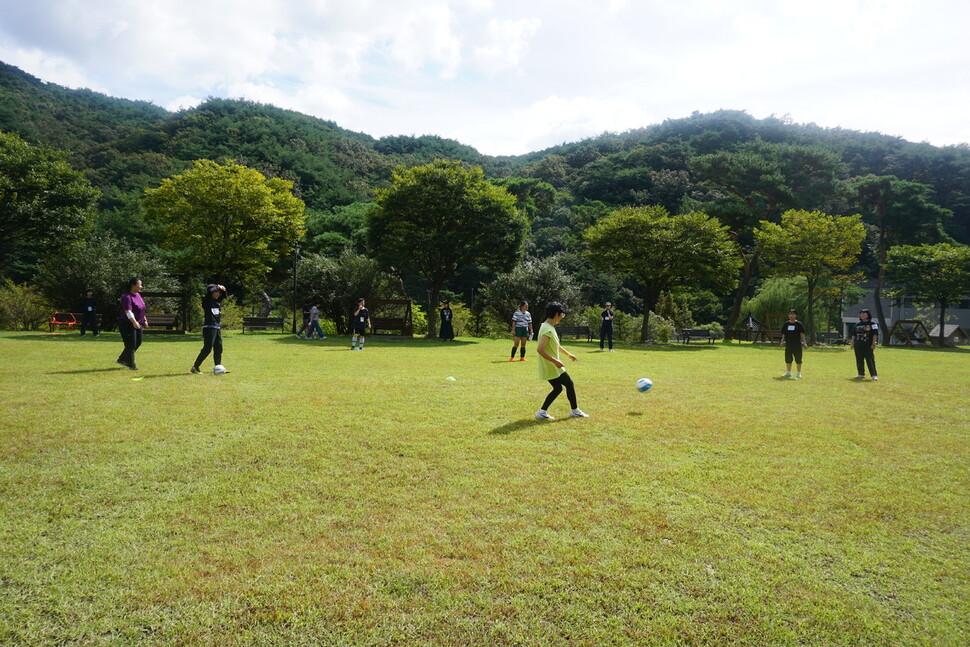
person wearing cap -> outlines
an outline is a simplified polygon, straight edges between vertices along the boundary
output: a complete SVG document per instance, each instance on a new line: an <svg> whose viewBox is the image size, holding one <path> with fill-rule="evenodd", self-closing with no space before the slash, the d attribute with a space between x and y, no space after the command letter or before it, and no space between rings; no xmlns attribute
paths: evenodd
<svg viewBox="0 0 970 647"><path fill-rule="evenodd" d="M609 351L614 353L613 346L613 322L615 317L615 313L610 302L606 302L604 311L601 313L600 344L600 349L604 351L604 340L608 340Z"/></svg>
<svg viewBox="0 0 970 647"><path fill-rule="evenodd" d="M196 374L201 373L200 365L212 352L214 360L214 365L221 365L223 348L221 333L221 318L222 302L226 291L224 285L214 284L209 284L206 289L206 293L202 300L204 319L202 330L203 340L203 346L189 372Z"/></svg>
<svg viewBox="0 0 970 647"><path fill-rule="evenodd" d="M100 334L98 329L96 312L97 310L97 302L92 289L88 288L85 292L85 296L82 301L82 322L80 328L80 335L84 337L86 330L90 330L96 338Z"/></svg>

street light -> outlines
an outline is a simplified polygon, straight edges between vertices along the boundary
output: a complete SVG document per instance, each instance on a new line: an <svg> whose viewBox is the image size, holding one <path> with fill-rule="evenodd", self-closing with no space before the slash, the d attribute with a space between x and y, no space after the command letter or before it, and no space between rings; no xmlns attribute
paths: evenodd
<svg viewBox="0 0 970 647"><path fill-rule="evenodd" d="M294 244L293 280L292 311L293 309L292 328L292 333L296 335L297 329L296 319L297 303L297 266L300 250L300 244L298 240Z"/></svg>

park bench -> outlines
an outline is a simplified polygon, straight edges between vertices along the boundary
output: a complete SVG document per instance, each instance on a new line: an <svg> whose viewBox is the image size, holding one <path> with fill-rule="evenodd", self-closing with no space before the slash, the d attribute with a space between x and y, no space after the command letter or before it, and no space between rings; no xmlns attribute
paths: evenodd
<svg viewBox="0 0 970 647"><path fill-rule="evenodd" d="M184 332L179 329L179 315L172 313L146 313L145 317L149 327L143 331L146 333L161 334L178 334Z"/></svg>
<svg viewBox="0 0 970 647"><path fill-rule="evenodd" d="M689 343L693 339L707 339L712 345L716 339L709 329L684 329L682 332L683 343Z"/></svg>
<svg viewBox="0 0 970 647"><path fill-rule="evenodd" d="M279 328L280 332L284 332L284 321L283 317L270 317L244 316L242 322L242 330L244 335L247 329L251 331L256 330L263 330Z"/></svg>
<svg viewBox="0 0 970 647"><path fill-rule="evenodd" d="M587 341L592 341L592 334L589 326L560 326L556 328L558 336L561 338L568 335L574 336L578 338L585 337Z"/></svg>
<svg viewBox="0 0 970 647"><path fill-rule="evenodd" d="M400 335L409 336L413 335L413 327L407 322L405 318L381 317L371 317L371 330L373 334L378 334L377 330L385 331L389 331Z"/></svg>
<svg viewBox="0 0 970 647"><path fill-rule="evenodd" d="M818 344L828 345L835 344L843 344L846 342L838 332L816 332L816 340Z"/></svg>
<svg viewBox="0 0 970 647"><path fill-rule="evenodd" d="M49 321L49 331L53 332L63 326L67 326L68 330L73 330L73 326L80 324L80 316L74 313L54 312Z"/></svg>

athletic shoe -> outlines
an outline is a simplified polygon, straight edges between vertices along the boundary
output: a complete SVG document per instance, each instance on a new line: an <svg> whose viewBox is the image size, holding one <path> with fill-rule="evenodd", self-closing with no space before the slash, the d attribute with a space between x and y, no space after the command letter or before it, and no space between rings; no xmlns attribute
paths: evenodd
<svg viewBox="0 0 970 647"><path fill-rule="evenodd" d="M118 359L117 358L116 363L124 367L128 368L129 366L127 363L120 359Z"/></svg>
<svg viewBox="0 0 970 647"><path fill-rule="evenodd" d="M525 357L522 357L518 360L523 362L527 361Z"/></svg>
<svg viewBox="0 0 970 647"><path fill-rule="evenodd" d="M515 358L514 357L510 357L509 360L511 362L515 361Z"/></svg>
<svg viewBox="0 0 970 647"><path fill-rule="evenodd" d="M853 379L864 379L865 377L865 375L858 375Z"/></svg>
<svg viewBox="0 0 970 647"><path fill-rule="evenodd" d="M569 418L587 418L590 416L585 413L580 409L576 408L571 410L569 414Z"/></svg>
<svg viewBox="0 0 970 647"><path fill-rule="evenodd" d="M878 376L873 376L872 379L874 381L878 381Z"/></svg>
<svg viewBox="0 0 970 647"><path fill-rule="evenodd" d="M132 364L127 366L130 370L136 371L139 370L136 365Z"/></svg>
<svg viewBox="0 0 970 647"><path fill-rule="evenodd" d="M555 420L555 418L550 415L544 410L539 410L535 415L536 420Z"/></svg>
<svg viewBox="0 0 970 647"><path fill-rule="evenodd" d="M786 371L782 376L783 377L791 377L791 375L792 375L790 371Z"/></svg>
<svg viewBox="0 0 970 647"><path fill-rule="evenodd" d="M193 366L190 370L190 373L195 374L200 374L201 372L201 370L197 367Z"/></svg>
<svg viewBox="0 0 970 647"><path fill-rule="evenodd" d="M799 371L796 375L796 377L800 379L801 377L802 379L802 375Z"/></svg>
<svg viewBox="0 0 970 647"><path fill-rule="evenodd" d="M610 349L610 350L608 351L612 353L616 351L614 349Z"/></svg>

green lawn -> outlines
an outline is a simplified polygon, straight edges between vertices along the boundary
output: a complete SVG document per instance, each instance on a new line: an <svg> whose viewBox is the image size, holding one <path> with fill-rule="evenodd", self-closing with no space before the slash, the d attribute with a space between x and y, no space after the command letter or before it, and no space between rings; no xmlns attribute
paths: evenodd
<svg viewBox="0 0 970 647"><path fill-rule="evenodd" d="M536 378L535 362L507 362L511 341L465 340L455 343L369 339L365 352L350 352L348 340L303 341L284 335L227 335L224 376L187 374L201 338L150 336L138 354L138 374L115 365L120 337L2 333L0 351L0 645L965 645L970 643L970 351L879 349L880 382L856 382L853 354L845 348L809 350L802 381L782 379L783 351L749 344L627 347L603 354L595 344L565 342L580 358L569 368L589 420L568 420L565 393L550 410L557 420L538 424L532 417L549 387ZM639 376L656 383L647 395L634 390Z"/></svg>

